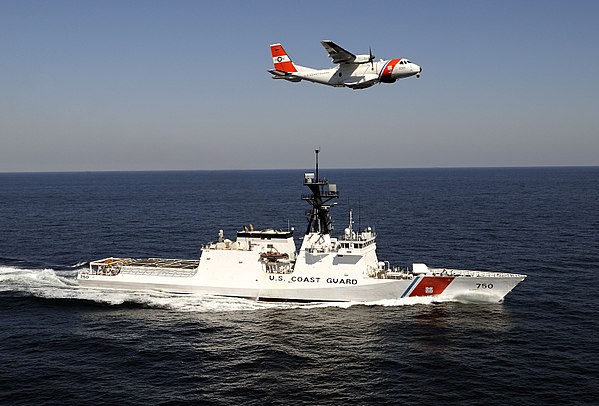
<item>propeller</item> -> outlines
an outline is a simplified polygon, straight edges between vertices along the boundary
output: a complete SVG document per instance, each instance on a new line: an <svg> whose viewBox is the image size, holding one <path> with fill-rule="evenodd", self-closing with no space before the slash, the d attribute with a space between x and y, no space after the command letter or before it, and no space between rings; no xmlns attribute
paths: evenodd
<svg viewBox="0 0 599 406"><path fill-rule="evenodd" d="M373 61L375 57L372 53L371 48L369 45L369 60L371 64L371 70L374 70L374 66Z"/></svg>

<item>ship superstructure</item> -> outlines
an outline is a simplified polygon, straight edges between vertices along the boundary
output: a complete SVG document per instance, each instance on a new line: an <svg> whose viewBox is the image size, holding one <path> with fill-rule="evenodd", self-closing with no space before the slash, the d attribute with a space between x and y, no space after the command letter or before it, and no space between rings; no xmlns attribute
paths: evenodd
<svg viewBox="0 0 599 406"><path fill-rule="evenodd" d="M91 262L89 268L78 273L78 283L85 287L137 290L154 290L177 293L191 293L250 298L258 300L307 301L342 301L365 302L412 297L432 297L444 300L470 300L500 302L526 275L507 273L463 270L444 268L430 268L424 264L416 263L409 267L391 267L387 261L379 261L376 252L376 234L371 227L355 231L351 209L348 224L341 236L335 237L330 211L339 195L336 185L319 176L318 151L317 149L315 171L304 173L304 184L311 192L301 197L310 204L307 227L300 249L296 250L292 230L256 229L251 225L237 232L236 241L226 239L221 229L216 241L203 245L200 260L108 258Z"/></svg>

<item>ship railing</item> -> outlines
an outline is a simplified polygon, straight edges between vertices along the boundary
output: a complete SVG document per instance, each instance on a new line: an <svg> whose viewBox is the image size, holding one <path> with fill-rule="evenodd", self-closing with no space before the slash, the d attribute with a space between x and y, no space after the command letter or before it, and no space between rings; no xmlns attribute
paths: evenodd
<svg viewBox="0 0 599 406"><path fill-rule="evenodd" d="M339 251L338 247L337 246L334 246L330 247L307 247L305 248L305 252L314 254L314 253L318 254L331 253L335 253Z"/></svg>
<svg viewBox="0 0 599 406"><path fill-rule="evenodd" d="M217 250L240 251L251 251L254 245L248 240L247 244L240 244L237 242L233 242L228 245L224 243L218 243L212 242L205 244L201 245L201 250Z"/></svg>
<svg viewBox="0 0 599 406"><path fill-rule="evenodd" d="M196 260L176 259L154 258L146 258L144 259L128 259L119 265L125 266L151 268L170 269L168 268L177 269L196 269L200 261Z"/></svg>
<svg viewBox="0 0 599 406"><path fill-rule="evenodd" d="M320 197L337 197L339 196L339 192L333 191L322 191L320 195ZM302 200L311 200L315 198L314 194L302 194L301 196Z"/></svg>
<svg viewBox="0 0 599 406"><path fill-rule="evenodd" d="M86 270L82 272L88 274L92 275L109 276L114 276L118 275L121 271L121 266L105 265L91 265L89 270Z"/></svg>
<svg viewBox="0 0 599 406"><path fill-rule="evenodd" d="M275 263L268 263L266 264L265 265L265 270L267 273L274 274L288 274L293 273L293 270L290 263L281 264Z"/></svg>
<svg viewBox="0 0 599 406"><path fill-rule="evenodd" d="M192 269L177 269L143 268L125 268L121 270L121 274L136 275L153 276L176 277L190 277L196 274L198 268Z"/></svg>
<svg viewBox="0 0 599 406"><path fill-rule="evenodd" d="M328 179L323 177L324 178L319 178L317 179L313 177L307 176L305 176L304 179L304 185L315 185L313 184L320 185L324 185L328 184Z"/></svg>
<svg viewBox="0 0 599 406"><path fill-rule="evenodd" d="M340 237L337 241L338 245L341 245L341 248L355 248L353 249L365 248L372 245L376 243L376 238L358 239L347 239L344 237Z"/></svg>
<svg viewBox="0 0 599 406"><path fill-rule="evenodd" d="M393 268L389 268L383 272L383 277L381 278L388 279L407 279L409 280L414 278L414 276L407 267L391 267Z"/></svg>
<svg viewBox="0 0 599 406"><path fill-rule="evenodd" d="M376 234L373 230L370 237L363 237L360 232L355 234L357 235L351 235L349 236L344 234L343 236L338 237L338 241L345 241L350 242L357 241L361 242L366 241L376 240Z"/></svg>
<svg viewBox="0 0 599 406"><path fill-rule="evenodd" d="M525 277L525 275L512 273L496 272L487 271L467 270L463 270L440 268L432 268L428 269L435 275L446 276L452 276L475 277L486 277L490 278L513 277Z"/></svg>

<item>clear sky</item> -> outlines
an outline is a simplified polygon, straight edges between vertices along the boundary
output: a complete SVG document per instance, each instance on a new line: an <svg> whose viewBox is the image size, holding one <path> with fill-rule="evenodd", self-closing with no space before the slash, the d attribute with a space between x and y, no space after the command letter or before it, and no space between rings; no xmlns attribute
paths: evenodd
<svg viewBox="0 0 599 406"><path fill-rule="evenodd" d="M0 171L60 171L279 168L307 168L313 164L313 148L321 146L323 167L353 168L575 165L599 165L599 2L595 1L311 1L292 2L254 1L55 1L0 0ZM422 66L423 76L356 91L301 82L297 84L271 79L266 70L273 67L268 44L280 41L296 63L317 68L331 67L330 59L318 41L329 38L354 53L368 53L369 45L377 58L406 57Z"/></svg>

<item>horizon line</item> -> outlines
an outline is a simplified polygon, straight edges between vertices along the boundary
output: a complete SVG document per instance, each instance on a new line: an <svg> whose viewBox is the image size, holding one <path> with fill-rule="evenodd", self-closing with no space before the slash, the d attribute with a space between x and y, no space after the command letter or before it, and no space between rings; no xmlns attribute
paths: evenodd
<svg viewBox="0 0 599 406"><path fill-rule="evenodd" d="M242 169L228 168L222 169L126 169L106 170L102 169L94 170L48 170L14 171L0 171L0 174L33 174L88 173L134 173L163 172L222 172L245 171L285 171L306 170L306 168L244 168ZM599 165L512 165L508 166L442 166L420 167L343 167L325 167L324 170L432 170L455 169L528 169L543 168L547 169L552 168L598 168Z"/></svg>

